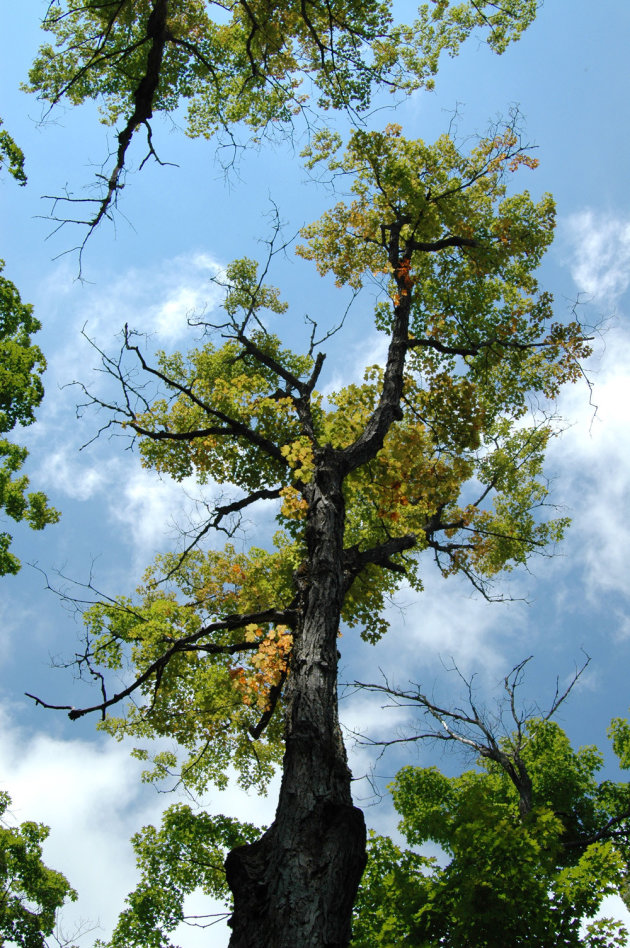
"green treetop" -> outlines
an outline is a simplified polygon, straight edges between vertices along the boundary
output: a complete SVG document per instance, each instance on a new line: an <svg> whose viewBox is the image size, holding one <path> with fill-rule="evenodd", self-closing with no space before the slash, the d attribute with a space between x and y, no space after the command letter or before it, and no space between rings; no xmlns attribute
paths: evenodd
<svg viewBox="0 0 630 948"><path fill-rule="evenodd" d="M368 845L368 864L356 902L353 946L391 948L403 944L426 947L475 948L582 946L610 948L627 944L627 930L609 919L592 922L605 896L615 893L626 899L630 849L630 788L627 781L596 780L604 758L594 745L573 749L563 729L550 719L569 692L557 697L546 716L529 718L518 711L515 696L525 661L506 678L507 706L494 715L477 708L469 682L469 709L446 710L416 691L399 692L386 685L376 689L423 711L433 726L413 737L455 742L478 753L477 768L449 779L435 767L403 767L391 788L395 808L402 818L398 829L414 848L430 842L440 845L444 855L440 860L397 847L390 839L373 836ZM628 767L628 721L615 719L609 732L622 769ZM512 717L516 730L500 737L504 714Z"/></svg>
<svg viewBox="0 0 630 948"><path fill-rule="evenodd" d="M102 195L92 202L93 214L81 222L92 228L111 212L121 186L129 147L137 129L146 131L147 155L159 159L154 146L152 122L156 115L172 113L182 104L187 106L189 135L207 137L220 133L227 142L286 132L300 115L313 122L322 109L343 109L353 114L369 107L374 91L408 92L432 84L442 52L454 55L469 35L477 32L499 54L529 26L536 14L539 0L503 0L497 2L435 0L420 5L417 20L408 26L396 22L390 0L288 0L270 5L269 0L227 0L218 3L201 0L89 0L81 3L66 0L50 5L42 26L54 36L54 44L44 44L34 62L28 87L53 107L64 99L74 105L90 100L98 101L105 123L118 126L116 159L105 179ZM87 200L61 197L70 202Z"/></svg>
<svg viewBox="0 0 630 948"><path fill-rule="evenodd" d="M47 867L42 860L42 844L50 832L46 826L32 822L25 822L15 827L6 824L4 817L11 803L9 795L0 791L0 883L2 887L2 897L0 901L0 945L7 943L24 948L43 948L47 945L46 938L53 934L58 911L67 900L74 901L77 895L62 874Z"/></svg>

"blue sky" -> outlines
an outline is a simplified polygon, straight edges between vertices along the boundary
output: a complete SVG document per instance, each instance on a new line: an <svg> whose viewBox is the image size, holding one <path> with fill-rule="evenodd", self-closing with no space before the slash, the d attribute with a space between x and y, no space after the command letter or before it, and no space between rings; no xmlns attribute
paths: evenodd
<svg viewBox="0 0 630 948"><path fill-rule="evenodd" d="M428 564L424 594L401 593L392 609L392 631L375 649L360 643L352 632L342 638L342 677L377 680L379 667L403 686L411 679L446 697L455 685L443 668L453 657L465 674L477 673L481 692L491 698L510 666L534 653L524 696L545 706L556 683L568 679L585 648L593 661L559 718L576 743L603 743L609 719L628 712L630 526L626 514L630 504L630 209L627 186L630 139L627 116L630 9L624 1L548 0L534 26L503 58L495 58L473 40L459 58L444 63L435 93L416 94L396 112L374 115L373 124L396 120L408 135L431 139L445 130L456 107L461 135L475 135L517 103L541 166L522 183L536 193L551 190L558 204L558 235L541 271L563 317L579 298L582 316L600 326L588 372L595 389L578 384L562 395L558 407L567 428L550 449L547 470L553 481L553 499L573 517L573 526L554 558L532 561L529 572L514 573L503 588L521 601L501 606L480 601L462 581L440 579ZM31 449L29 473L34 487L46 490L64 518L40 535L16 529L15 549L25 562L36 562L58 584L55 571L84 582L92 569L97 585L111 593L131 589L155 551L167 549L194 509L195 485L157 480L119 440L103 438L81 451L100 423L89 411L77 419L75 379L98 385L95 354L81 336L81 328L108 350L124 322L154 333L155 349L192 346L187 313L215 306L219 297L209 278L234 257L265 255L260 242L270 235L270 201L276 201L288 236L322 212L332 196L309 181L298 160L299 144L245 153L236 172L225 178L211 143L190 141L168 124L159 127L159 154L180 167L150 166L128 179L115 229L107 224L93 237L84 256L84 282L77 281L77 256L65 253L77 240L68 230L52 236L43 194L57 193L66 185L80 191L107 153L106 133L90 107L58 113L42 126L38 102L18 90L39 41L38 21L48 4L30 1L6 9L0 47L3 75L0 115L27 155L28 188L1 180L0 253L24 300L34 303L43 327L38 340L50 362L38 423L23 434ZM0 581L0 710L4 740L0 746L0 785L12 792L16 819L39 818L53 826L46 856L79 890L81 901L65 925L80 917L109 929L134 878L128 837L145 822L154 821L173 798L141 786L127 748L97 735L91 720L72 724L63 716L35 709L22 695L33 690L52 701L80 704L87 694L68 672L49 668L73 655L81 625L45 587L41 572L26 565L19 576ZM280 286L292 309L273 326L295 347L305 337L304 312L326 325L336 322L348 299L290 253L276 261L269 280ZM323 386L345 383L381 356L383 342L370 328L370 299L357 301L342 335L331 340ZM399 712L383 711L378 701L361 695L343 704L344 721L377 737L405 723ZM272 819L274 805L233 790L208 794L208 807L263 822ZM380 759L376 773L385 783L404 762L460 766L425 746ZM365 782L356 785L371 825L384 832L396 824L387 800L377 807ZM218 925L211 935L190 929L181 934L181 948L226 945L228 933ZM247 541L264 539L270 521L262 516L250 523ZM358 776L370 765L365 749L351 747L352 768Z"/></svg>

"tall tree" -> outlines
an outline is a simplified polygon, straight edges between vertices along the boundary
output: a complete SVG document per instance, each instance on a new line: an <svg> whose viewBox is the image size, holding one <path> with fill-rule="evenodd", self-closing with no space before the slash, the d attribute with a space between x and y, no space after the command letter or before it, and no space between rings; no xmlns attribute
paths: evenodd
<svg viewBox="0 0 630 948"><path fill-rule="evenodd" d="M554 201L511 192L507 183L520 166L535 167L512 127L497 129L467 155L446 135L433 145L405 139L395 124L380 132L355 131L343 156L336 136L318 131L307 159L352 182L350 195L305 232L301 255L357 291L366 279L381 286L375 325L389 337L386 365L368 368L364 382L347 386L325 399L317 392L325 360L316 328L305 353L290 352L266 327L265 311L280 315L287 307L265 279L275 246L261 274L253 260L237 260L226 271L223 322L206 328L211 340L186 355L161 353L153 362L129 328L119 357L102 356L104 365L122 389L120 401L92 399L140 442L143 463L180 480L193 472L201 483L230 484L237 492L218 501L187 551L157 558L136 598L103 599L86 612L86 647L78 665L101 683L102 697L91 708L69 709L71 719L100 710L104 727L117 735L173 736L188 757L161 752L153 760L158 777L176 768L193 789L226 781L226 767L235 766L244 784L265 782L281 758L282 780L276 819L260 839L231 849L226 861L227 881L234 897L231 946L344 946L350 939L352 905L365 862L365 821L354 803L337 710L338 633L343 620L374 642L386 631L383 602L403 579L420 589L420 557L431 550L444 573L463 572L478 586L561 535L566 522L544 520L543 451L554 430L545 414L527 419L531 399L553 399L561 385L580 376L579 361L589 350L579 325L554 323L550 295L540 292L534 272L553 235ZM367 107L373 85L411 89L430 82L442 50L452 52L479 25L499 51L532 20L535 2L425 4L414 27L395 26L388 4L285 3L279 8L243 0L213 8L201 3L90 0L77 6L52 5L44 26L55 33L58 46L43 48L30 81L48 101L98 99L118 129L118 147L102 193L82 222L91 233L118 198L133 132L143 126L154 158L152 115L188 100L192 134L265 132L308 108L298 82L313 79L321 107ZM266 501L280 526L271 549L205 551L200 544L213 527L232 533L243 510ZM110 696L104 673L131 662L130 684ZM109 710L129 698L121 718L110 718Z"/></svg>
<svg viewBox="0 0 630 948"><path fill-rule="evenodd" d="M161 557L148 572L138 600L103 601L87 612L88 636L81 665L103 682L103 697L91 708L69 710L71 719L134 698L124 718L105 718L104 727L119 735L172 735L190 753L181 773L194 788L225 779L225 767L237 766L245 783L266 778L284 748L280 797L275 822L258 842L231 850L225 867L234 897L232 945L344 945L349 941L351 904L364 866L365 836L362 814L351 804L350 777L337 717L337 647L340 622L361 626L364 637L374 642L385 631L384 598L404 579L419 588L421 554L431 550L445 574L464 571L478 586L560 535L565 523L540 519L547 491L541 473L544 449L553 429L545 416L526 423L530 396L553 398L561 384L576 377L588 347L577 324L553 323L549 295L539 292L533 272L553 233L553 202L506 193L508 176L521 165L533 164L509 128L462 156L447 136L432 146L405 140L394 125L382 133L355 132L344 158L329 157L330 165L353 173L353 196L308 229L301 254L355 287L365 278L381 280L383 298L376 308L377 326L390 337L385 368L369 368L364 384L352 384L323 400L315 388L325 360L314 343L302 357L288 351L264 326L264 309L280 314L286 307L249 260L236 261L228 270L224 323L214 329L224 342L149 362L129 330L119 358L104 357L104 365L124 391L120 404L97 402L138 438L144 463L181 480L187 474L240 488L240 496L216 507L198 537L214 526L229 529L230 518L258 501L272 504L280 526L273 549L237 553L234 547ZM129 656L136 672L129 686L111 697L104 688L103 669L120 667ZM156 760L158 774L176 766L176 758L161 753ZM319 153L329 155L334 142L322 135ZM146 398L148 380L157 383L156 398ZM142 377L135 380L129 358L135 361Z"/></svg>

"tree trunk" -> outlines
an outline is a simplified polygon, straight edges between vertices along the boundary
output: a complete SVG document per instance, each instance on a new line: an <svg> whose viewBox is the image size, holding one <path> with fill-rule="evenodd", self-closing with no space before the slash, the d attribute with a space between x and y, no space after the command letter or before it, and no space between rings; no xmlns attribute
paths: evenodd
<svg viewBox="0 0 630 948"><path fill-rule="evenodd" d="M343 595L343 542L344 512L341 462L330 446L318 453L316 471L308 490L309 509L307 527L308 569L303 580L302 620L295 631L291 667L286 694L286 744L279 801L274 823L258 842L233 850L226 859L227 880L234 896L230 948L346 948L351 938L351 911L365 863L365 826L362 812L352 805L350 773L338 720L337 693L337 639Z"/></svg>

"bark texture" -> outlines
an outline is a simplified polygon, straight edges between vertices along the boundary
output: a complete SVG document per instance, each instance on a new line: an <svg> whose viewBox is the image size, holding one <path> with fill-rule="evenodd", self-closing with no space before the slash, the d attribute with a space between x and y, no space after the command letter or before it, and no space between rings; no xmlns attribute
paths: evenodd
<svg viewBox="0 0 630 948"><path fill-rule="evenodd" d="M286 686L286 746L280 795L274 823L257 843L231 851L226 861L227 879L234 896L230 948L346 948L351 938L351 910L365 864L366 831L362 812L352 805L350 773L338 720L337 701L337 638L344 592L343 561L344 506L342 493L343 465L339 454L327 446L320 450L310 493L307 531L308 573L301 579L301 619L294 640L291 671Z"/></svg>

